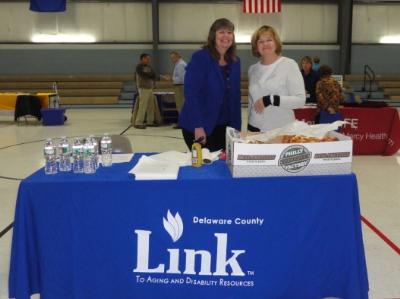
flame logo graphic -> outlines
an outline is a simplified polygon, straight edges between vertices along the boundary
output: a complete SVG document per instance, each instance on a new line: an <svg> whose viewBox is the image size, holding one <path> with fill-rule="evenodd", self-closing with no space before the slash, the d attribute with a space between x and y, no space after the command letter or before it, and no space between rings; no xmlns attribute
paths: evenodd
<svg viewBox="0 0 400 299"><path fill-rule="evenodd" d="M175 242L181 238L183 231L183 223L181 218L178 212L177 212L174 217L168 209L167 215L167 219L166 220L163 216L163 224L165 229L169 234L174 242Z"/></svg>

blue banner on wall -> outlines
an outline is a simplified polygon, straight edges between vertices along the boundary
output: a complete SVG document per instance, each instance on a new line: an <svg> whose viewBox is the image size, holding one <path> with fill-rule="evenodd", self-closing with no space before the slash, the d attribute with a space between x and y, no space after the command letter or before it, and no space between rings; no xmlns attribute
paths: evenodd
<svg viewBox="0 0 400 299"><path fill-rule="evenodd" d="M62 12L66 10L66 0L30 0L30 10L37 12Z"/></svg>

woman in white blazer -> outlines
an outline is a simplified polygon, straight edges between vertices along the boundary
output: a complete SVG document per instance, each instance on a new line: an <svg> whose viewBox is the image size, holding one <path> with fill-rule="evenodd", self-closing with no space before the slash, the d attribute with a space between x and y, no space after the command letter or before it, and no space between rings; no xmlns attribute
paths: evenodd
<svg viewBox="0 0 400 299"><path fill-rule="evenodd" d="M293 59L281 56L282 48L282 44L278 34L273 27L265 25L261 27L253 34L251 42L253 55L260 58L260 61L250 67L248 72L249 80L249 107L248 130L253 132L270 130L276 128L281 127L295 120L293 109L304 106L306 98L304 83L301 73L297 64Z"/></svg>

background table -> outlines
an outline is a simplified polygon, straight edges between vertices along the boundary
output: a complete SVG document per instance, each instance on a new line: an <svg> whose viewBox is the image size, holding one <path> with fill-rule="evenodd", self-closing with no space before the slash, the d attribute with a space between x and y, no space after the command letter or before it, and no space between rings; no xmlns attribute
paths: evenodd
<svg viewBox="0 0 400 299"><path fill-rule="evenodd" d="M160 113L162 117L163 123L167 124L172 123L177 123L178 121L178 112L176 107L175 94L174 92L168 92L156 91L152 93L156 96Z"/></svg>
<svg viewBox="0 0 400 299"><path fill-rule="evenodd" d="M178 181L134 181L128 171L137 160L136 154L132 162L101 168L94 175L59 174L45 177L42 169L21 182L18 195L13 235L9 281L11 298L24 299L35 293L41 293L42 298L73 299L184 298L244 298L248 299L285 298L307 299L329 297L352 298L367 298L368 284L361 229L356 177L352 175L328 176L232 179L224 161L197 169L186 167L180 170ZM227 275L183 274L185 270L190 273L190 264L186 265L185 253L194 254L194 250L202 252L210 262L210 272L215 272L217 263ZM179 265L171 267L182 274L133 272L140 261L152 269L165 265L165 272L170 266L170 253L175 256L179 253ZM232 224L200 224L198 219L222 219ZM148 236L149 243L138 245L138 235ZM166 222L168 210L179 218ZM196 256L195 273L200 270L200 256ZM234 273L244 272L242 276L230 275L234 267ZM146 246L150 256L146 258ZM252 224L243 224L247 219Z"/></svg>
<svg viewBox="0 0 400 299"><path fill-rule="evenodd" d="M391 107L379 108L370 108L344 107L339 109L348 123L344 127L341 132L353 138L353 153L356 155L394 155L400 148L400 124L399 115L397 109ZM315 118L316 108L310 107L295 109L295 115L297 119L313 123Z"/></svg>
<svg viewBox="0 0 400 299"><path fill-rule="evenodd" d="M0 110L14 110L15 108L17 97L20 95L28 95L30 94L22 93L0 93ZM41 102L42 108L48 108L49 104L49 98L55 95L54 93L39 93L34 96L37 96Z"/></svg>

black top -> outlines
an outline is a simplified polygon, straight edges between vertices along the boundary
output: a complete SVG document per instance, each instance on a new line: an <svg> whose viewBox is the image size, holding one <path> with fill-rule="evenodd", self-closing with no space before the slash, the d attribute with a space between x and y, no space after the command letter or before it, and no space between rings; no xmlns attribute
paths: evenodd
<svg viewBox="0 0 400 299"><path fill-rule="evenodd" d="M301 70L302 75L304 80L306 93L307 95L306 99L306 103L316 103L316 92L315 94L316 88L316 84L318 80L319 79L316 71L312 70L311 70L309 74L305 75L303 70Z"/></svg>

